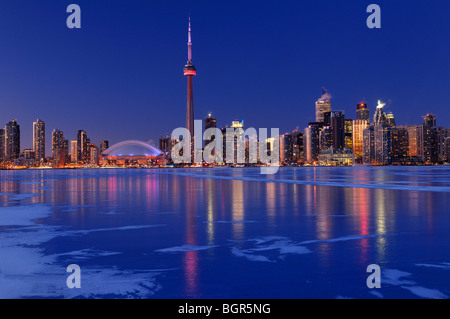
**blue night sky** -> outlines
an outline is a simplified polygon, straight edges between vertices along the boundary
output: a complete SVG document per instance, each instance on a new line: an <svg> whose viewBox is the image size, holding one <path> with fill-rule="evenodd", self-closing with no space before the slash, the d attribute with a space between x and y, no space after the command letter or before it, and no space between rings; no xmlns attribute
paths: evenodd
<svg viewBox="0 0 450 319"><path fill-rule="evenodd" d="M394 112L397 124L418 124L422 122L421 116L428 112L436 113L439 126L450 127L448 91L450 84L450 40L450 1L353 0L263 1L210 1L73 0L69 1L39 0L5 0L0 2L0 125L16 118L21 126L22 148L31 148L33 119L40 118L47 123L47 147L49 151L51 131L55 128L62 129L67 140L74 139L78 129L85 129L94 144L105 138L113 143L128 139L154 140L180 126L185 126L186 98L186 80L182 71L187 59L187 23L189 12L192 18L193 38L193 61L198 71L194 81L195 119L202 119L210 111L216 116L220 127L236 119L244 119L247 127L279 127L281 133L304 127L314 119L314 104L321 94L321 87L325 86L333 97L331 106L336 110L345 110L347 118L355 118L356 104L365 98L373 114L378 98L388 103L385 110ZM81 6L82 13L82 29L67 29L66 24L66 7L73 2ZM382 11L382 29L368 29L366 8L371 3L380 4Z"/></svg>

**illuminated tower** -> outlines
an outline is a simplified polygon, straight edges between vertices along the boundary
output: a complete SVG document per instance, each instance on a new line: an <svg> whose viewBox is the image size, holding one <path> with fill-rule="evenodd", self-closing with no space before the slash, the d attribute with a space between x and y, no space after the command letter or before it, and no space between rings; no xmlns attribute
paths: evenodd
<svg viewBox="0 0 450 319"><path fill-rule="evenodd" d="M39 162L44 159L45 159L45 124L42 120L38 119L33 123L33 150L35 153L37 163L38 162Z"/></svg>
<svg viewBox="0 0 450 319"><path fill-rule="evenodd" d="M326 88L322 88L322 95L316 103L316 122L325 122L325 113L330 112L331 110L331 103L330 101L331 97L327 92ZM327 126L330 123L326 123Z"/></svg>
<svg viewBox="0 0 450 319"><path fill-rule="evenodd" d="M363 120L367 121L368 124L370 124L370 113L366 103L361 103L357 104L357 110L356 112L357 116L357 120Z"/></svg>
<svg viewBox="0 0 450 319"><path fill-rule="evenodd" d="M192 49L191 32L191 28L190 17L189 17L188 40L188 60L186 65L184 68L184 74L187 78L187 102L186 125L186 129L190 132L192 139L194 136L194 117L193 94L193 78L196 74L196 69L192 63Z"/></svg>
<svg viewBox="0 0 450 319"><path fill-rule="evenodd" d="M385 103L382 103L379 99L378 103L374 116L374 125L382 125L387 124L387 120L385 112L383 110L384 105L385 107Z"/></svg>

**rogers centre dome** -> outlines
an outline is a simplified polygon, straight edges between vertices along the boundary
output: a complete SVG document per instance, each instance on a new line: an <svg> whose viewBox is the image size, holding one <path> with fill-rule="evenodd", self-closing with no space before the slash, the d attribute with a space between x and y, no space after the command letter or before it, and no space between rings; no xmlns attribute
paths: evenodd
<svg viewBox="0 0 450 319"><path fill-rule="evenodd" d="M165 156L164 152L153 146L147 143L142 141L132 140L128 140L116 144L112 146L105 150L102 154L103 159L111 163L113 161L125 164L129 163L134 162L141 164L147 164L153 162L159 162L164 160Z"/></svg>

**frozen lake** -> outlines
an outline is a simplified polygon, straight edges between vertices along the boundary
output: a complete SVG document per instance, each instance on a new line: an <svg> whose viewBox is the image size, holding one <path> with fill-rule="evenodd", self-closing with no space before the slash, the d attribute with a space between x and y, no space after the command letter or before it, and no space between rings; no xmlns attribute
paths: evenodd
<svg viewBox="0 0 450 319"><path fill-rule="evenodd" d="M0 171L0 298L254 298L450 298L450 167L354 167L350 168L283 168L275 175L260 175L260 169L105 169ZM381 289L368 289L366 267L376 263L382 270ZM68 289L66 266L77 263L81 269L81 289Z"/></svg>

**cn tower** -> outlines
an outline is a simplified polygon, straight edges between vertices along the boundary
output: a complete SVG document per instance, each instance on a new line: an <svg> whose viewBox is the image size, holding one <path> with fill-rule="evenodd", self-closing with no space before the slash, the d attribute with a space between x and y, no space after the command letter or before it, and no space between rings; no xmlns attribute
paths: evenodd
<svg viewBox="0 0 450 319"><path fill-rule="evenodd" d="M192 63L192 49L191 32L191 28L190 17L189 17L188 40L188 59L187 63L184 68L184 74L187 78L187 103L186 124L186 128L190 133L192 139L194 136L194 117L193 94L193 78L196 74L196 69Z"/></svg>

